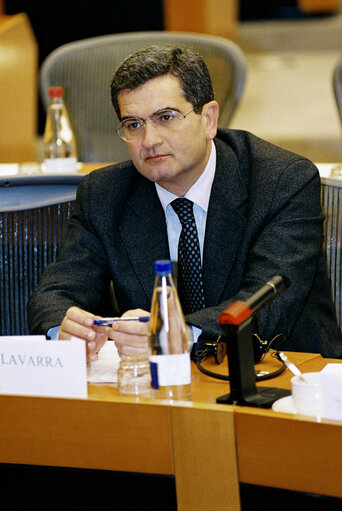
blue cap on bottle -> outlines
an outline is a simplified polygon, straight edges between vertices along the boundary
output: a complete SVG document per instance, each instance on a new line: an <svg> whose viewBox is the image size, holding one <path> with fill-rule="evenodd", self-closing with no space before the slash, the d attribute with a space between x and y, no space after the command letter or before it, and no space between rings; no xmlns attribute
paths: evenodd
<svg viewBox="0 0 342 511"><path fill-rule="evenodd" d="M166 276L167 275L171 273L172 273L172 262L169 260L159 260L154 262L154 270L156 275Z"/></svg>

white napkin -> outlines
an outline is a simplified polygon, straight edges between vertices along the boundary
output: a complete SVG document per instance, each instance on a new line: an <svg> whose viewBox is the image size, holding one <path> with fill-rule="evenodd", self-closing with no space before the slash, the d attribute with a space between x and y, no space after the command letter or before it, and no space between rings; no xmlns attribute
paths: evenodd
<svg viewBox="0 0 342 511"><path fill-rule="evenodd" d="M88 363L87 366L87 381L93 383L104 383L102 382L110 383L117 382L117 373L119 365L120 359L114 341L107 341L100 351L97 361Z"/></svg>

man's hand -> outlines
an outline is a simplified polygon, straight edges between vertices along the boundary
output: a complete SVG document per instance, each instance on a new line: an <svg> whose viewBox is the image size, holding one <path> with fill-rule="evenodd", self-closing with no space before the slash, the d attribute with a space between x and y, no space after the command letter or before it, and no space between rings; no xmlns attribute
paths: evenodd
<svg viewBox="0 0 342 511"><path fill-rule="evenodd" d="M144 356L148 354L148 341L147 337L148 331L148 322L130 321L118 321L113 323L112 327L109 330L108 337L113 340L114 340L120 357L135 356ZM122 315L123 318L132 317L148 316L151 314L141 309L137 309L133 310L129 310Z"/></svg>
<svg viewBox="0 0 342 511"><path fill-rule="evenodd" d="M105 343L108 337L109 327L99 327L94 325L92 321L100 317L76 307L70 307L67 311L61 325L58 337L58 340L80 339L86 341L87 357L88 362L96 361L99 355L97 355L101 348Z"/></svg>

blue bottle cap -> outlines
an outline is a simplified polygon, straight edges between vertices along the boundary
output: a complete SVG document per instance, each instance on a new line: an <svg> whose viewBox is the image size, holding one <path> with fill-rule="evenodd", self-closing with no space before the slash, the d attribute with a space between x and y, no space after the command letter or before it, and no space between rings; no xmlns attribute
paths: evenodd
<svg viewBox="0 0 342 511"><path fill-rule="evenodd" d="M172 262L169 260L159 260L154 262L154 270L156 275L159 275L164 276L169 274L172 273Z"/></svg>

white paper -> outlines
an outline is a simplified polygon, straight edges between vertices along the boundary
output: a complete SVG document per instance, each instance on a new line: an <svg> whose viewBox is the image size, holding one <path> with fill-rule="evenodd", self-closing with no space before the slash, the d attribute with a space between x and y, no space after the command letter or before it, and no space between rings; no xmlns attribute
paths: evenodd
<svg viewBox="0 0 342 511"><path fill-rule="evenodd" d="M95 383L113 383L117 382L117 373L119 365L120 359L114 341L107 341L100 351L98 356L98 360L94 362L88 364L87 372L87 376L88 382Z"/></svg>
<svg viewBox="0 0 342 511"><path fill-rule="evenodd" d="M324 418L335 420L342 420L342 364L334 363L329 363L321 372L321 381L323 398L324 412L323 414Z"/></svg>
<svg viewBox="0 0 342 511"><path fill-rule="evenodd" d="M342 375L342 364L340 363L329 363L319 372L322 374L329 374Z"/></svg>
<svg viewBox="0 0 342 511"><path fill-rule="evenodd" d="M24 335L22 336L0 336L0 340L3 341L11 341L14 339L18 339L22 341L46 341L46 337L43 335Z"/></svg>
<svg viewBox="0 0 342 511"><path fill-rule="evenodd" d="M158 386L186 385L191 383L191 366L189 353L185 353L183 354L161 355L152 355L148 358L154 367L156 380L155 384Z"/></svg>
<svg viewBox="0 0 342 511"><path fill-rule="evenodd" d="M87 398L86 361L86 350L84 341L48 341L40 336L13 336L9 337L0 337L0 393L7 394L75 398Z"/></svg>
<svg viewBox="0 0 342 511"><path fill-rule="evenodd" d="M19 164L15 163L9 163L5 164L0 164L0 176L6 176L17 175L19 172Z"/></svg>
<svg viewBox="0 0 342 511"><path fill-rule="evenodd" d="M42 170L46 172L75 172L76 170L77 161L76 157L66 157L64 158L49 158L44 160L44 164L42 166Z"/></svg>

